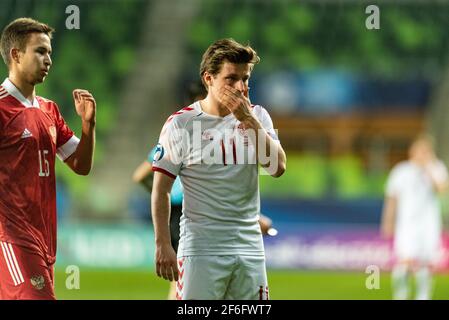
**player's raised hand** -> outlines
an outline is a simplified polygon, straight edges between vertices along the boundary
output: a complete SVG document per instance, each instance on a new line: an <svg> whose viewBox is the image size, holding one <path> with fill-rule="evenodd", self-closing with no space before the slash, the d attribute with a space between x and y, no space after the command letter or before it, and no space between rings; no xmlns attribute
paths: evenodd
<svg viewBox="0 0 449 320"><path fill-rule="evenodd" d="M176 253L170 243L166 245L156 246L155 258L156 266L156 272L158 276L170 281L178 281L178 273Z"/></svg>
<svg viewBox="0 0 449 320"><path fill-rule="evenodd" d="M74 89L73 92L73 96L77 113L81 117L82 121L89 122L95 122L96 110L96 102L94 98L91 93L86 90L80 89Z"/></svg>
<svg viewBox="0 0 449 320"><path fill-rule="evenodd" d="M224 106L230 110L239 121L243 122L253 117L251 110L251 105L250 101L248 97L248 93L247 89L243 92L240 91L228 85L226 85L220 89L219 94L219 102Z"/></svg>

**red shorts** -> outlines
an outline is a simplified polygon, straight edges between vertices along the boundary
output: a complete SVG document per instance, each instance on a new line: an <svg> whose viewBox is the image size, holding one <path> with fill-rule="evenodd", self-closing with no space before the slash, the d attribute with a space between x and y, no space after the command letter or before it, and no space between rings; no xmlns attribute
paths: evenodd
<svg viewBox="0 0 449 320"><path fill-rule="evenodd" d="M49 265L41 255L33 254L16 245L0 241L0 300L26 299L41 300L55 300L54 287L54 276L53 265Z"/></svg>

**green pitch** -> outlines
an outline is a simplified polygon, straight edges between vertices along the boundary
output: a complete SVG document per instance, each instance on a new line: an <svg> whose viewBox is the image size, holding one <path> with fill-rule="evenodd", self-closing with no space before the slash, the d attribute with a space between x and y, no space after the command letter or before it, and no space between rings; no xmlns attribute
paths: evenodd
<svg viewBox="0 0 449 320"><path fill-rule="evenodd" d="M390 284L390 275L386 273L380 275L380 288L368 290L365 285L366 280L368 275L362 272L334 272L302 271L268 271L271 299L292 299L296 300L307 299L390 299L391 295ZM67 274L62 270L57 270L55 275L56 295L58 299L157 299L161 300L165 299L168 291L168 282L157 278L153 271L134 271L88 270L80 269L80 289L67 290L66 286ZM449 299L449 275L438 275L434 278L435 282L434 299Z"/></svg>

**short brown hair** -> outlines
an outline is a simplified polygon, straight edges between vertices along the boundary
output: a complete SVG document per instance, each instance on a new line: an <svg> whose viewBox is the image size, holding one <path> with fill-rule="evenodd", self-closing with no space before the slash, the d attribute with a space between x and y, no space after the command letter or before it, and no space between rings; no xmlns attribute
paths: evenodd
<svg viewBox="0 0 449 320"><path fill-rule="evenodd" d="M204 72L207 72L214 76L219 73L224 62L237 63L249 63L253 66L259 62L260 60L255 50L248 45L244 46L231 38L222 39L215 42L211 45L209 47L203 55L200 67L200 76L204 86L207 88L207 86L203 79Z"/></svg>
<svg viewBox="0 0 449 320"><path fill-rule="evenodd" d="M10 50L13 48L17 48L22 51L25 51L28 38L31 33L44 33L51 38L54 29L49 26L45 24L30 18L18 18L5 27L2 33L0 41L0 49L2 57L6 65L9 67L10 63Z"/></svg>

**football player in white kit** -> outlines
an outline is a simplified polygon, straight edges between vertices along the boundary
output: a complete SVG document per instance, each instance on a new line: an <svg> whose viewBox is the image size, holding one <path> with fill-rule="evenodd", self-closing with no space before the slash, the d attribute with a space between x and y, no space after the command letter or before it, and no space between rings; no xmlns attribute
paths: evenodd
<svg viewBox="0 0 449 320"><path fill-rule="evenodd" d="M259 179L259 164L273 177L280 177L286 169L286 157L278 139L268 112L261 106L251 104L248 97L248 83L253 67L260 59L251 47L242 45L231 39L215 41L204 53L200 69L201 79L208 92L206 98L180 110L169 117L162 130L153 163L154 178L152 200L152 210L155 233L156 249L155 258L157 275L165 279L177 281L177 299L245 299L264 300L270 298L265 266L265 256L261 230L258 221L260 213ZM170 243L169 218L169 195L174 179L179 175L184 188L183 213L180 224L180 240L177 256Z"/></svg>
<svg viewBox="0 0 449 320"><path fill-rule="evenodd" d="M444 191L448 184L448 174L445 165L435 156L431 137L423 135L413 141L409 150L409 160L397 164L392 170L388 178L386 188L386 194L382 218L381 231L384 236L389 237L394 236L394 242L395 264L392 271L392 280L393 298L403 300L409 297L409 274L414 273L416 284L416 299L423 300L430 299L432 294L432 265L438 257L441 244L442 223L438 194Z"/></svg>

